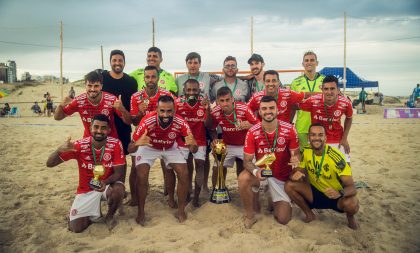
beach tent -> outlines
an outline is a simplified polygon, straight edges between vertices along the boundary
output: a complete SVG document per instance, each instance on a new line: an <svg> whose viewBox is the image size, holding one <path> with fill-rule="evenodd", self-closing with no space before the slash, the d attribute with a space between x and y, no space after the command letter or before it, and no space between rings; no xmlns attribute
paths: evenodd
<svg viewBox="0 0 420 253"><path fill-rule="evenodd" d="M346 88L359 88L366 87L364 88L378 87L379 89L378 82L379 81L369 81L362 78L356 75L350 68L346 68L346 80L347 78ZM343 72L344 68L340 67L324 67L320 72L321 74L326 75L332 75L336 76L339 80L339 87L342 88L343 86Z"/></svg>

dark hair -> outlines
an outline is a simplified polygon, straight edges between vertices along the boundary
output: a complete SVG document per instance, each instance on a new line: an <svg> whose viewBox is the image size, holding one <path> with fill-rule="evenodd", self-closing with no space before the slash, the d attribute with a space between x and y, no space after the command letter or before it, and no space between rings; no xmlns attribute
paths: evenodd
<svg viewBox="0 0 420 253"><path fill-rule="evenodd" d="M123 58L125 62L125 56L123 52L123 51L116 49L114 50L112 50L110 54L110 62L113 55L121 55Z"/></svg>
<svg viewBox="0 0 420 253"><path fill-rule="evenodd" d="M275 102L276 104L276 99L272 96L263 96L260 101L260 104L264 102L264 103L271 102Z"/></svg>
<svg viewBox="0 0 420 253"><path fill-rule="evenodd" d="M336 77L332 75L327 75L324 79L322 83L323 86L325 83L334 82L336 85L338 89L338 81L337 77Z"/></svg>
<svg viewBox="0 0 420 253"><path fill-rule="evenodd" d="M195 52L191 52L187 54L185 61L187 62L189 60L195 59L197 58L199 63L201 64L201 58L200 54L199 54Z"/></svg>
<svg viewBox="0 0 420 253"><path fill-rule="evenodd" d="M276 75L278 80L280 80L278 72L274 70L268 70L266 71L265 71L263 76L263 80L265 80L266 75Z"/></svg>
<svg viewBox="0 0 420 253"><path fill-rule="evenodd" d="M189 78L191 79L186 80L183 84L184 88L186 84L189 83L195 84L199 86L200 85L198 81L195 79Z"/></svg>
<svg viewBox="0 0 420 253"><path fill-rule="evenodd" d="M316 123L312 123L309 128L308 130L308 134L310 132L312 127L319 126L323 128L325 134L325 128L321 123L317 122Z"/></svg>
<svg viewBox="0 0 420 253"><path fill-rule="evenodd" d="M222 87L217 90L217 95L216 93L217 98L221 97L222 96L228 95L233 96L232 92L229 87L224 86Z"/></svg>
<svg viewBox="0 0 420 253"><path fill-rule="evenodd" d="M107 122L108 126L110 125L110 121L108 117L106 115L102 114L97 114L93 117L92 121L92 125L95 120L96 120L104 122Z"/></svg>
<svg viewBox="0 0 420 253"><path fill-rule="evenodd" d="M237 62L237 61L235 57L231 56L227 56L224 61L223 64L223 65L228 61L235 61L236 64Z"/></svg>
<svg viewBox="0 0 420 253"><path fill-rule="evenodd" d="M157 47L151 47L149 48L147 53L154 52L158 53L161 58L162 58L162 54L161 50Z"/></svg>
<svg viewBox="0 0 420 253"><path fill-rule="evenodd" d="M85 75L84 79L85 83L87 82L91 83L100 82L102 85L103 80L103 76L102 75L99 71L95 70L90 72L86 75Z"/></svg>
<svg viewBox="0 0 420 253"><path fill-rule="evenodd" d="M144 73L146 71L152 70L156 71L158 77L159 75L159 69L158 71L157 67L148 65L148 67L147 65L144 69Z"/></svg>
<svg viewBox="0 0 420 253"><path fill-rule="evenodd" d="M160 102L169 102L174 103L174 100L171 96L165 95L161 96L160 96L158 100L158 104Z"/></svg>

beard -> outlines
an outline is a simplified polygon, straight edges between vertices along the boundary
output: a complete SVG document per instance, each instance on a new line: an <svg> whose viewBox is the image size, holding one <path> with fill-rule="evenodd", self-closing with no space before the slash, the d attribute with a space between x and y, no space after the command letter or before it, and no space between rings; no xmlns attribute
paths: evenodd
<svg viewBox="0 0 420 253"><path fill-rule="evenodd" d="M172 123L173 119L173 117L163 117L159 116L158 119L159 117L159 123L162 128L166 128L167 127ZM168 119L168 121L166 122L164 122L164 119Z"/></svg>
<svg viewBox="0 0 420 253"><path fill-rule="evenodd" d="M263 117L262 117L265 122L271 122L275 120L276 118L274 114L268 114ZM272 118L271 119L267 119L265 116L269 116L268 115L272 115Z"/></svg>
<svg viewBox="0 0 420 253"><path fill-rule="evenodd" d="M106 135L102 134L94 134L93 137L94 140L98 142L100 142L106 139L107 137Z"/></svg>
<svg viewBox="0 0 420 253"><path fill-rule="evenodd" d="M320 141L311 141L310 143L312 148L315 150L322 150L324 146L324 145L325 144ZM316 146L316 144L318 144L319 142L319 146Z"/></svg>
<svg viewBox="0 0 420 253"><path fill-rule="evenodd" d="M193 105L197 103L198 101L198 97L194 95L191 95L187 97L187 100L188 104Z"/></svg>

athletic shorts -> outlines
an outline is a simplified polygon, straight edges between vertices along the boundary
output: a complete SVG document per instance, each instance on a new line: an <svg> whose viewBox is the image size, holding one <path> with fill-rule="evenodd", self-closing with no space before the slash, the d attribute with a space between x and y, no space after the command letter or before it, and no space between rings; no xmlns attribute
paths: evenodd
<svg viewBox="0 0 420 253"><path fill-rule="evenodd" d="M318 189L311 185L311 187L313 198L313 202L311 203L310 204L307 200L308 206L312 209L331 209L341 213L343 213L343 210L340 210L337 205L339 199L332 199L328 198L325 194L319 191Z"/></svg>
<svg viewBox="0 0 420 253"><path fill-rule="evenodd" d="M344 155L347 163L350 163L350 155L345 153L344 147L342 146L339 148L338 149L339 143L327 143L327 144L340 150Z"/></svg>
<svg viewBox="0 0 420 253"><path fill-rule="evenodd" d="M236 158L243 160L244 154L243 150L243 146L226 145L227 149L227 154L224 163L224 167L233 167Z"/></svg>
<svg viewBox="0 0 420 253"><path fill-rule="evenodd" d="M291 200L284 188L285 182L272 177L266 179L268 183L270 194L273 202L284 201L290 204L291 204Z"/></svg>
<svg viewBox="0 0 420 253"><path fill-rule="evenodd" d="M166 166L167 166L172 163L186 163L186 161L183 155L176 145L174 145L174 146L168 149L162 150L157 149L147 146L142 146L138 147L136 154L135 165L137 166L141 164L147 164L151 167L156 159L163 159L164 162Z"/></svg>
<svg viewBox="0 0 420 253"><path fill-rule="evenodd" d="M205 161L206 150L206 146L198 146L198 151L196 153L192 153L194 158L194 159L201 160ZM190 153L191 153L189 149L190 148L184 147L178 147L178 148L181 152L184 157L185 160L187 160Z"/></svg>
<svg viewBox="0 0 420 253"><path fill-rule="evenodd" d="M101 201L107 201L106 193L110 185L108 184L103 192L94 191L86 192L88 193L77 194L75 198L71 207L69 217L71 221L80 218L85 217L89 217L91 221L93 221L101 217L100 204ZM124 185L121 181L117 181L114 183L120 183Z"/></svg>

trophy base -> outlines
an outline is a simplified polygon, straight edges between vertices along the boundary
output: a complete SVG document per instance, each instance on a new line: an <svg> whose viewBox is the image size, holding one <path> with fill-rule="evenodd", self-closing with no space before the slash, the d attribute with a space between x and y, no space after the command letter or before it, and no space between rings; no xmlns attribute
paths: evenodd
<svg viewBox="0 0 420 253"><path fill-rule="evenodd" d="M262 170L261 172L261 176L264 177L272 177L273 175L272 170Z"/></svg>
<svg viewBox="0 0 420 253"><path fill-rule="evenodd" d="M213 189L211 194L210 201L211 202L217 204L222 204L231 202L231 198L229 192L227 188L222 188L224 189Z"/></svg>
<svg viewBox="0 0 420 253"><path fill-rule="evenodd" d="M99 189L101 188L101 184L99 180L90 179L92 180L89 182L89 186L94 189Z"/></svg>

